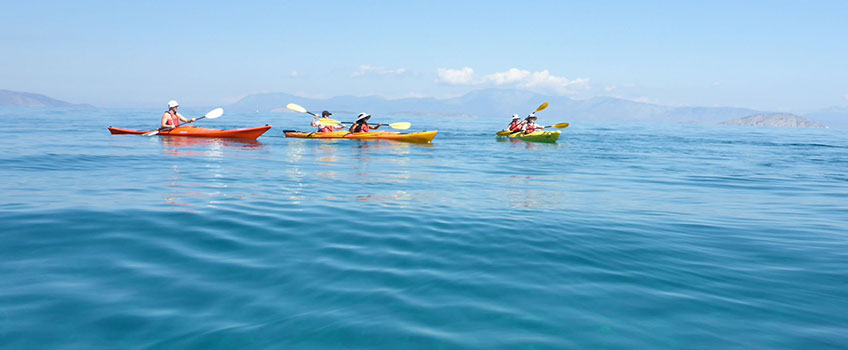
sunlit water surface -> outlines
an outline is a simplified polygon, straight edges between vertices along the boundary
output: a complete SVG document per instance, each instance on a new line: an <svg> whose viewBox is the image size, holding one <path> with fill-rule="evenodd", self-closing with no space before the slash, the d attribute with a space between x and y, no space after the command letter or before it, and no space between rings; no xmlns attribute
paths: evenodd
<svg viewBox="0 0 848 350"><path fill-rule="evenodd" d="M507 117L373 117L374 122L412 121L414 130L440 130L433 144L421 145L382 141L285 139L282 129L308 130L308 116L281 113L231 114L197 124L217 128L275 126L257 141L109 135L106 125L144 129L156 124L160 111L1 109L0 142L0 349L284 349L437 349L658 348L820 349L848 347L848 141L845 130L781 129L674 125L604 125L572 122L556 145L495 140L493 133L509 121ZM540 113L543 124L571 121L565 116Z"/></svg>

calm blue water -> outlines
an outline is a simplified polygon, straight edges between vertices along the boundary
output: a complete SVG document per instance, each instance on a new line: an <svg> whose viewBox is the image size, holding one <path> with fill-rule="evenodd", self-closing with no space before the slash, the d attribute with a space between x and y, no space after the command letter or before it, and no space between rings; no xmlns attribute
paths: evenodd
<svg viewBox="0 0 848 350"><path fill-rule="evenodd" d="M375 122L411 121L415 130L440 129L432 146L378 141L285 139L282 129L307 129L309 118L294 114L227 114L199 125L222 128L274 125L258 142L109 135L108 125L143 129L157 123L161 111L4 109L0 111L0 323L0 348L7 349L452 349L671 348L812 349L848 347L848 138L844 130L799 130L669 125L590 125L573 123L556 145L496 141L492 135L509 118L374 117ZM544 124L571 120L541 113Z"/></svg>

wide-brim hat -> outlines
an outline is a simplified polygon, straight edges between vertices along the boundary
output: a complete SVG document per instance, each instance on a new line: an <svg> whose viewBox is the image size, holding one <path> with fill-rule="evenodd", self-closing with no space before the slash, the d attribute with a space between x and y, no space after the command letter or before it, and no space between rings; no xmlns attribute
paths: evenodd
<svg viewBox="0 0 848 350"><path fill-rule="evenodd" d="M364 113L360 113L356 120L356 122L359 122L367 119L371 117L371 115Z"/></svg>

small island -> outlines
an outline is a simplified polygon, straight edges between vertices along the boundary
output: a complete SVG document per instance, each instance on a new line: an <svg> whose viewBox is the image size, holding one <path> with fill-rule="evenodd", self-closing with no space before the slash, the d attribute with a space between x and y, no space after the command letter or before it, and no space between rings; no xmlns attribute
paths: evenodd
<svg viewBox="0 0 848 350"><path fill-rule="evenodd" d="M804 118L793 114L785 113L763 113L726 121L720 123L721 125L744 126L776 127L791 128L828 128L828 126Z"/></svg>
<svg viewBox="0 0 848 350"><path fill-rule="evenodd" d="M15 91L0 89L0 106L9 107L63 107L86 108L90 108L93 106L86 104L77 104L55 99L41 94Z"/></svg>

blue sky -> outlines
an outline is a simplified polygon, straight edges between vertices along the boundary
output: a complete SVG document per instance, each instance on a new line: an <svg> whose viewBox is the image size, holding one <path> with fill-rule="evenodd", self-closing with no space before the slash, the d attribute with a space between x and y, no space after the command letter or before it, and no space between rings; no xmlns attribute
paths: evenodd
<svg viewBox="0 0 848 350"><path fill-rule="evenodd" d="M173 98L185 105L225 105L253 92L285 92L314 97L345 95L378 95L393 98L412 96L447 97L486 87L517 88L581 98L611 96L671 105L734 106L795 112L804 112L835 105L848 105L848 1L739 1L669 2L472 1L444 2L366 1L289 2L161 1L115 2L101 1L6 1L0 14L0 88L41 93L60 99L108 107L129 106L158 106Z"/></svg>

